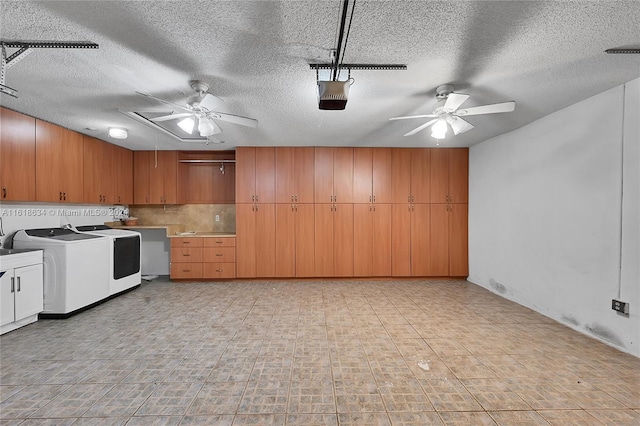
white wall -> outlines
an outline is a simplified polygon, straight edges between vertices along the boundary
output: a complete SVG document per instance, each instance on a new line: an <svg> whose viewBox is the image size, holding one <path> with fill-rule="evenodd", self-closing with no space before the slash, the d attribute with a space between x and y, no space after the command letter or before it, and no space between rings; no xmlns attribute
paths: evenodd
<svg viewBox="0 0 640 426"><path fill-rule="evenodd" d="M639 210L640 78L566 108L510 133L486 141L470 148L469 233L470 281L629 353L640 356L640 251ZM610 309L613 297L630 303L630 316L624 316Z"/></svg>

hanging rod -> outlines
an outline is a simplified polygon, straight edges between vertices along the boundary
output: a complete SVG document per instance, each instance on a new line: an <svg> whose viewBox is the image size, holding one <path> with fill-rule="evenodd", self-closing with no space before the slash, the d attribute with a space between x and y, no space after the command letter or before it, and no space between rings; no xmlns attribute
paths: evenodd
<svg viewBox="0 0 640 426"><path fill-rule="evenodd" d="M187 159L186 159L179 160L179 163L234 163L237 161L233 160L207 160Z"/></svg>

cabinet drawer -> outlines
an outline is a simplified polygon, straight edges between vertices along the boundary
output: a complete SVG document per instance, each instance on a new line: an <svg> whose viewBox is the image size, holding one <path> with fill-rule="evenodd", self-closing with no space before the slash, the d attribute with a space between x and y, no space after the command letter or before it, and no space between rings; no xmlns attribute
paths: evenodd
<svg viewBox="0 0 640 426"><path fill-rule="evenodd" d="M235 263L235 247L203 247L203 262L224 263Z"/></svg>
<svg viewBox="0 0 640 426"><path fill-rule="evenodd" d="M209 279L236 278L235 263L203 263L203 277Z"/></svg>
<svg viewBox="0 0 640 426"><path fill-rule="evenodd" d="M203 238L195 237L176 237L171 239L171 247L203 247Z"/></svg>
<svg viewBox="0 0 640 426"><path fill-rule="evenodd" d="M170 274L172 279L201 279L203 276L203 272L202 263L184 262L172 262L171 265Z"/></svg>
<svg viewBox="0 0 640 426"><path fill-rule="evenodd" d="M203 262L203 248L199 247L172 247L170 252L171 262Z"/></svg>
<svg viewBox="0 0 640 426"><path fill-rule="evenodd" d="M235 237L208 237L206 238L202 238L203 240L204 247L235 247Z"/></svg>

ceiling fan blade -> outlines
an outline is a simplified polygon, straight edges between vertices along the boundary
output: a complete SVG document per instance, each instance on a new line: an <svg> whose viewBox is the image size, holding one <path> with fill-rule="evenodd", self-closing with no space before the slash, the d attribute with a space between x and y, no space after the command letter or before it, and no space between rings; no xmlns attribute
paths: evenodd
<svg viewBox="0 0 640 426"><path fill-rule="evenodd" d="M434 114L428 114L426 115L421 115L409 116L393 117L388 120L400 120L418 118L433 118L438 116Z"/></svg>
<svg viewBox="0 0 640 426"><path fill-rule="evenodd" d="M450 93L447 98L443 106L443 111L451 113L457 110L470 96L466 94Z"/></svg>
<svg viewBox="0 0 640 426"><path fill-rule="evenodd" d="M403 135L405 136L409 136L413 135L426 128L438 121L437 119L433 119L409 132Z"/></svg>
<svg viewBox="0 0 640 426"><path fill-rule="evenodd" d="M451 126L455 136L456 135L457 135L465 132L474 128L474 126L466 121L459 117L452 117L452 119L449 123Z"/></svg>
<svg viewBox="0 0 640 426"><path fill-rule="evenodd" d="M155 122L161 122L184 117L190 116L194 115L191 113L181 113L177 114L173 114L152 118L148 120Z"/></svg>
<svg viewBox="0 0 640 426"><path fill-rule="evenodd" d="M512 112L515 108L515 101L510 101L506 102L463 109L456 111L455 115L464 116L497 113Z"/></svg>
<svg viewBox="0 0 640 426"><path fill-rule="evenodd" d="M213 111L223 104L224 100L208 93L201 99L200 103L200 107L205 109L208 111Z"/></svg>
<svg viewBox="0 0 640 426"><path fill-rule="evenodd" d="M224 121L248 127L256 128L258 124L257 120L252 118L235 115L217 112L210 112L212 118Z"/></svg>
<svg viewBox="0 0 640 426"><path fill-rule="evenodd" d="M183 105L182 105L153 96L152 95L140 92L135 92L138 94L146 97L174 107L179 108L186 111L191 111L190 109Z"/></svg>

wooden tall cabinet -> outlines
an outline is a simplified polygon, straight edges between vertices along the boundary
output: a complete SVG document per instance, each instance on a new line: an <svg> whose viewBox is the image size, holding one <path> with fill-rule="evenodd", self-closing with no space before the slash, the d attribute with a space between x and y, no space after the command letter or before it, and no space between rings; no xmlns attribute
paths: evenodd
<svg viewBox="0 0 640 426"><path fill-rule="evenodd" d="M315 167L314 174L314 197L315 203L353 203L353 158L354 152L353 148L338 148L316 147L315 150L314 163Z"/></svg>
<svg viewBox="0 0 640 426"><path fill-rule="evenodd" d="M277 147L275 150L275 167L276 203L314 203L314 148L302 147Z"/></svg>
<svg viewBox="0 0 640 426"><path fill-rule="evenodd" d="M429 276L430 260L430 204L392 204L392 276Z"/></svg>
<svg viewBox="0 0 640 426"><path fill-rule="evenodd" d="M272 277L276 276L276 238L275 234L276 224L275 204L250 204L245 203L236 205L236 262L237 278Z"/></svg>
<svg viewBox="0 0 640 426"><path fill-rule="evenodd" d="M430 160L433 149L426 149L396 148L392 150L392 203L415 203L419 204L431 202L430 195L430 183L431 179L430 166Z"/></svg>
<svg viewBox="0 0 640 426"><path fill-rule="evenodd" d="M315 213L313 204L290 204L276 204L275 244L276 266L276 277L313 277L314 275Z"/></svg>
<svg viewBox="0 0 640 426"><path fill-rule="evenodd" d="M36 119L36 201L81 203L83 199L83 138L82 134Z"/></svg>
<svg viewBox="0 0 640 426"><path fill-rule="evenodd" d="M354 275L366 277L371 276L391 276L392 266L392 224L391 220L392 214L392 204L354 204Z"/></svg>
<svg viewBox="0 0 640 426"><path fill-rule="evenodd" d="M460 203L464 204L468 203L468 148L444 148L432 150L430 166L431 190L430 203Z"/></svg>
<svg viewBox="0 0 640 426"><path fill-rule="evenodd" d="M388 148L354 148L353 197L353 203L391 203L393 199L392 194L392 149Z"/></svg>
<svg viewBox="0 0 640 426"><path fill-rule="evenodd" d="M430 259L429 276L468 276L468 204L431 204L430 217L430 239L429 243Z"/></svg>
<svg viewBox="0 0 640 426"><path fill-rule="evenodd" d="M315 262L315 276L322 277L348 277L353 276L354 260L354 204L315 204L315 248L314 252Z"/></svg>
<svg viewBox="0 0 640 426"><path fill-rule="evenodd" d="M1 189L0 200L5 201L30 201L36 199L36 152L35 129L35 119L0 106L0 185Z"/></svg>
<svg viewBox="0 0 640 426"><path fill-rule="evenodd" d="M134 167L134 204L177 204L177 151L135 151L133 159Z"/></svg>
<svg viewBox="0 0 640 426"><path fill-rule="evenodd" d="M236 150L236 203L275 203L275 147L238 147Z"/></svg>

